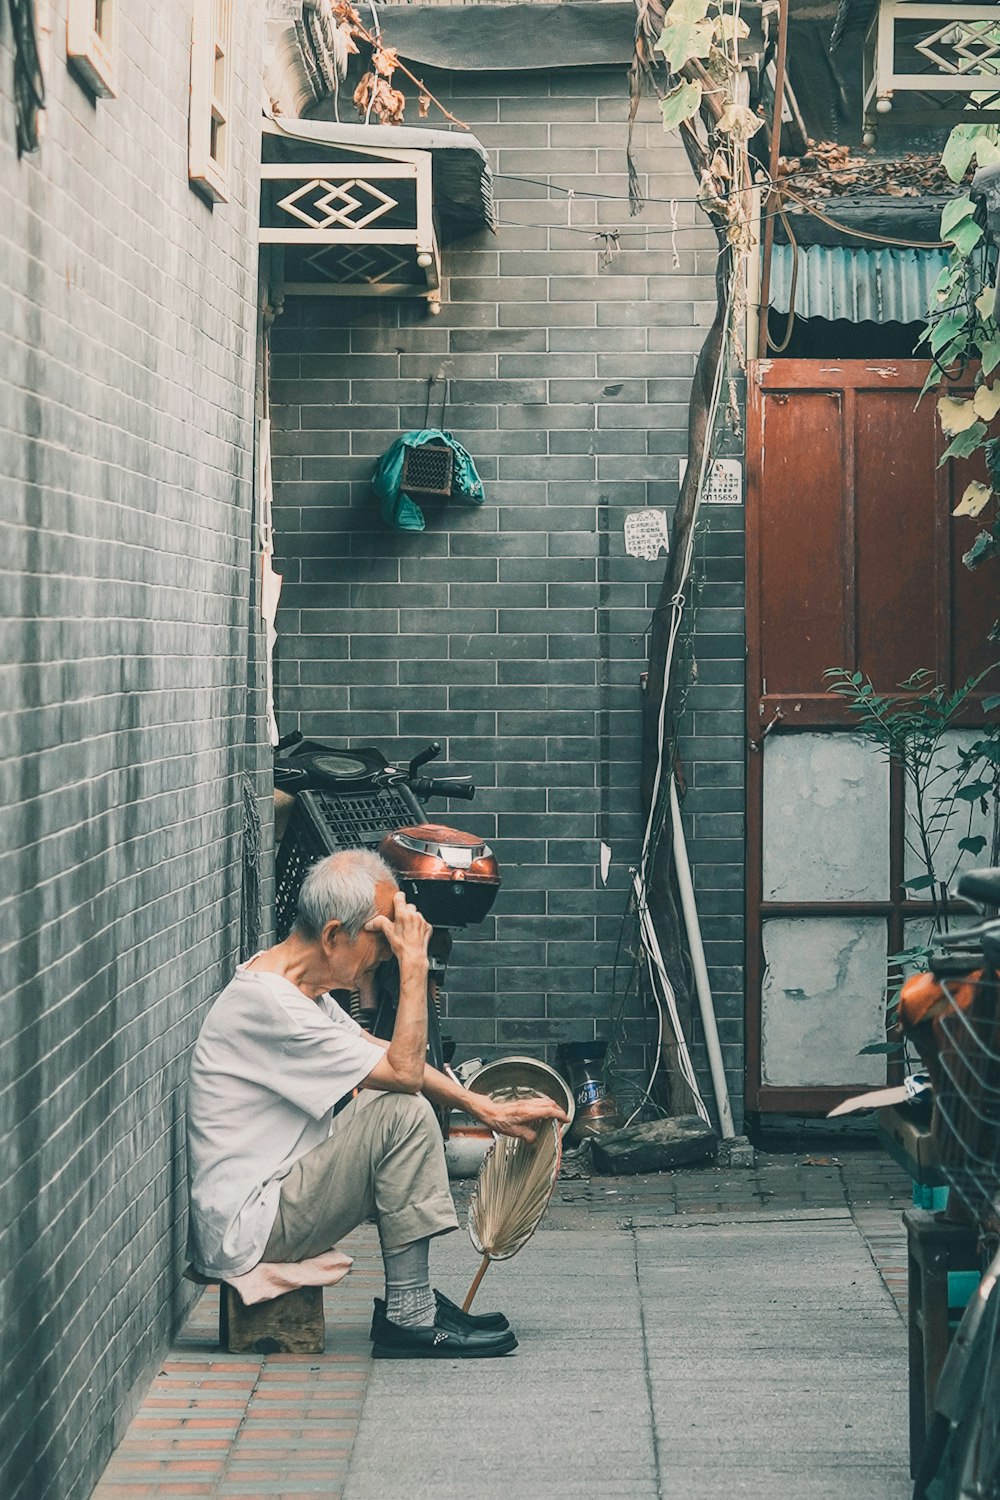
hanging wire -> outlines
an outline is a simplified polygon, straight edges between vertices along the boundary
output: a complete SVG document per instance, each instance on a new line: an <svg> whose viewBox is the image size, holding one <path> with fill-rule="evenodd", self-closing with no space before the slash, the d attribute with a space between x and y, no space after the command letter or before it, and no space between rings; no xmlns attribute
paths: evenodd
<svg viewBox="0 0 1000 1500"><path fill-rule="evenodd" d="M376 7L375 0L368 0L370 10L372 15L374 40L377 46L381 46L381 32L378 14ZM378 74L374 67L374 59L371 66L375 75L369 95L364 121L365 125L369 124L375 97Z"/></svg>
<svg viewBox="0 0 1000 1500"><path fill-rule="evenodd" d="M45 108L46 99L44 78L42 74L36 28L35 0L10 0L12 36L14 50L13 83L15 104L17 148L19 157L37 151L40 144L39 115Z"/></svg>
<svg viewBox="0 0 1000 1500"><path fill-rule="evenodd" d="M794 334L796 318L795 308L799 265L799 247L790 223L779 198L779 215L787 233L792 252L792 260L790 284L788 317L785 332L780 342L774 342L769 333L765 329L768 347L774 354L781 354L788 348Z"/></svg>
<svg viewBox="0 0 1000 1500"><path fill-rule="evenodd" d="M261 930L261 891L260 872L262 848L262 827L256 792L252 778L245 770L241 777L243 816L242 857L242 889L240 935L240 950L241 962L246 962L259 950Z"/></svg>

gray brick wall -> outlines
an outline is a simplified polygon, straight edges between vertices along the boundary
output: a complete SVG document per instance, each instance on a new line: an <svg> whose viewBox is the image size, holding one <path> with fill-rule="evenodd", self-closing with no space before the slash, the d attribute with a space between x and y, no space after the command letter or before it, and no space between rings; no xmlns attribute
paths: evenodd
<svg viewBox="0 0 1000 1500"><path fill-rule="evenodd" d="M49 7L46 138L37 157L16 160L9 27L0 32L0 272L6 316L0 320L0 459L3 557L2 936L0 1059L0 1269L3 1315L0 1493L12 1500L87 1496L130 1411L133 1396L189 1301L181 1280L184 1226L183 1089L186 1054L208 1000L228 975L239 934L241 793L246 711L261 14L249 0L235 4L232 201L211 210L187 185L187 109L192 3L118 7L120 96L96 105L64 65L65 4Z"/></svg>
<svg viewBox="0 0 1000 1500"><path fill-rule="evenodd" d="M430 320L417 302L291 298L273 333L277 562L286 577L278 626L280 727L409 755L431 738L441 739L455 768L471 771L481 789L476 802L434 812L494 841L505 877L493 917L457 943L446 1026L464 1053L553 1052L556 1042L607 1033L621 920L638 834L639 677L645 663L645 633L663 566L625 555L622 522L630 509L675 505L691 374L713 301L714 242L688 200L676 203L676 266L673 257L671 199L691 200L693 182L681 147L665 137L652 105L638 128L639 164L653 202L634 220L625 204L626 79L619 69L427 79L491 152L502 228L446 250L444 311ZM735 1103L742 1097L742 509L717 508L698 557L703 582L684 752L690 789L686 810ZM375 459L403 429L423 426L427 377L451 381L446 425L470 448L488 489L483 509L438 511L420 536L391 534L379 523L368 485ZM624 1062L641 1068L644 1027L632 1017ZM603 268L596 233L620 228L622 250ZM597 870L602 839L614 849L607 889ZM541 179L579 194L547 193Z"/></svg>

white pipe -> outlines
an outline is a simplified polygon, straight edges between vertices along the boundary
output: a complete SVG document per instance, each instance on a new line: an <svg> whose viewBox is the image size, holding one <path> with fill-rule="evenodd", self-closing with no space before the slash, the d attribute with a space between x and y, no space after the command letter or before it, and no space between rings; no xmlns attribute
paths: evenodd
<svg viewBox="0 0 1000 1500"><path fill-rule="evenodd" d="M647 961L651 969L651 980L655 986L657 976L666 1002L677 1050L680 1072L692 1095L697 1113L710 1125L708 1111L701 1096L677 1007L675 992L668 976L652 918L649 911L645 889L640 872L633 870L633 884L636 894Z"/></svg>
<svg viewBox="0 0 1000 1500"><path fill-rule="evenodd" d="M693 970L715 1097L723 1139L734 1139L735 1132L716 1019L679 804L675 778L670 776L670 794L675 866Z"/></svg>

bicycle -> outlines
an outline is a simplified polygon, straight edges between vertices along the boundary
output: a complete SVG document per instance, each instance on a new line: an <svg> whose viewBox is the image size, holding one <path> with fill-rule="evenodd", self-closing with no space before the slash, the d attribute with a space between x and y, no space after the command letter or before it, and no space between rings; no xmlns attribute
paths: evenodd
<svg viewBox="0 0 1000 1500"><path fill-rule="evenodd" d="M950 1188L949 1213L977 1226L986 1264L979 1288L969 1303L952 1342L935 1391L934 1411L913 1491L913 1500L1000 1500L1000 1234L1000 918L992 916L973 929L941 937L928 974L913 977L901 994L900 1015L930 1074L934 1092L933 1134ZM958 882L957 894L985 908L1000 908L1000 869L971 871ZM981 955L982 968L969 969Z"/></svg>

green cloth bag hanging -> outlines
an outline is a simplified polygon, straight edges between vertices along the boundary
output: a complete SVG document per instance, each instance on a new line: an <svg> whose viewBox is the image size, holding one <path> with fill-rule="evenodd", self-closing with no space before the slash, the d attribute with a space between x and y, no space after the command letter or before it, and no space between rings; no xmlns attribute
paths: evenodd
<svg viewBox="0 0 1000 1500"><path fill-rule="evenodd" d="M426 525L424 514L416 500L401 488L405 451L409 447L420 447L430 443L447 445L454 454L451 501L468 506L481 506L484 500L484 488L471 456L452 434L438 429L411 430L397 439L378 461L373 478L373 487L380 504L381 515L387 525L402 532L422 532Z"/></svg>

